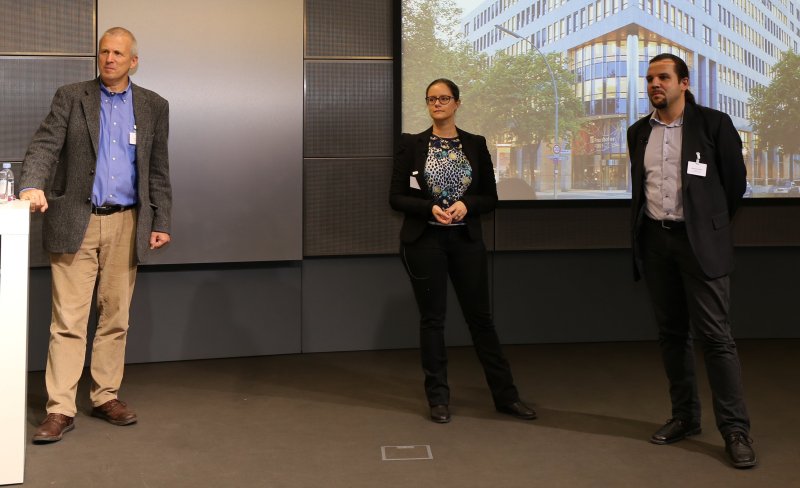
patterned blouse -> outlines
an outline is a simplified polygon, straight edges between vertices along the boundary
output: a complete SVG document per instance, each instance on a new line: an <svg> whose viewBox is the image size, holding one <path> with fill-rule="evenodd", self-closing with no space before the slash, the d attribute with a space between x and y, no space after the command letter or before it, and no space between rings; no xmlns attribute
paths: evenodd
<svg viewBox="0 0 800 488"><path fill-rule="evenodd" d="M467 190L472 181L472 169L462 149L460 138L441 138L431 134L424 174L426 184L435 201L442 209L446 209L459 200Z"/></svg>

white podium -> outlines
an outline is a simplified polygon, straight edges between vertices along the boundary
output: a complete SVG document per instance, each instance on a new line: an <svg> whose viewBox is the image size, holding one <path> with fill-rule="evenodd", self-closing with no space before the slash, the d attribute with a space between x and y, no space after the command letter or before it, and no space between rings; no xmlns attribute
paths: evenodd
<svg viewBox="0 0 800 488"><path fill-rule="evenodd" d="M30 210L28 201L14 201L0 205L0 381L3 391L0 401L0 485L23 483L26 440L26 406L28 294Z"/></svg>

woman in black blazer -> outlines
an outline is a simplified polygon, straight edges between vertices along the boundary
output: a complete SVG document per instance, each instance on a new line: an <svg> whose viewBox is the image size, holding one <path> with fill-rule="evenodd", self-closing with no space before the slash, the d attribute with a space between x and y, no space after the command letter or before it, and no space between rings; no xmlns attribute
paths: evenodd
<svg viewBox="0 0 800 488"><path fill-rule="evenodd" d="M460 105L459 88L451 80L437 79L428 86L425 100L434 125L420 134L403 134L395 157L390 192L390 203L392 208L405 214L401 235L401 256L410 278L421 317L420 346L425 377L425 388L432 420L442 424L450 421L446 347L444 341L444 326L446 310L447 278L451 279L498 411L524 419L535 419L536 413L521 402L508 363L501 349L490 309L487 256L482 237L480 214L495 209L497 197L492 161L484 138L458 129L455 124L455 114Z"/></svg>

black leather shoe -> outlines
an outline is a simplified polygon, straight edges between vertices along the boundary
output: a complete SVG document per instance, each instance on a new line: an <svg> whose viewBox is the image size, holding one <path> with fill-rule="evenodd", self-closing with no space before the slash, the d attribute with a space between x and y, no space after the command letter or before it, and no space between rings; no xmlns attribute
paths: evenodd
<svg viewBox="0 0 800 488"><path fill-rule="evenodd" d="M451 416L448 405L435 405L430 407L430 417L433 422L440 423L447 423L451 421Z"/></svg>
<svg viewBox="0 0 800 488"><path fill-rule="evenodd" d="M520 401L517 401L507 405L497 407L497 411L503 413L513 416L519 419L528 420L532 420L537 418L537 415L535 411Z"/></svg>
<svg viewBox="0 0 800 488"><path fill-rule="evenodd" d="M700 434L702 430L698 423L673 418L668 420L665 424L650 437L650 442L661 445L673 443L692 435Z"/></svg>
<svg viewBox="0 0 800 488"><path fill-rule="evenodd" d="M726 448L726 452L732 464L736 468L741 469L754 467L757 463L756 455L751 446L753 441L746 433L736 431L724 436Z"/></svg>

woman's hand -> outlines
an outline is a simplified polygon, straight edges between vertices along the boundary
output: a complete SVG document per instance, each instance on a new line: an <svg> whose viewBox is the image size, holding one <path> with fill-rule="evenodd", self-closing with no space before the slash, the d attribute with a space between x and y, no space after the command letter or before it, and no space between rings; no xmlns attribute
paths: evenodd
<svg viewBox="0 0 800 488"><path fill-rule="evenodd" d="M465 204L461 201L457 201L457 202L448 208L445 212L451 218L452 222L461 222L466 216L468 212Z"/></svg>
<svg viewBox="0 0 800 488"><path fill-rule="evenodd" d="M452 218L450 214L437 205L432 206L432 214L437 222L444 225L448 225L452 223Z"/></svg>

